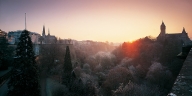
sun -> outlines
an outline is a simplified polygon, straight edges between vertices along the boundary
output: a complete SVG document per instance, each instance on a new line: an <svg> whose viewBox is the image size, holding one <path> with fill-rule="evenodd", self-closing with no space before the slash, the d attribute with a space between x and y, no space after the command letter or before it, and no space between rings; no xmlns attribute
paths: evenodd
<svg viewBox="0 0 192 96"><path fill-rule="evenodd" d="M129 43L131 43L135 40L128 40Z"/></svg>

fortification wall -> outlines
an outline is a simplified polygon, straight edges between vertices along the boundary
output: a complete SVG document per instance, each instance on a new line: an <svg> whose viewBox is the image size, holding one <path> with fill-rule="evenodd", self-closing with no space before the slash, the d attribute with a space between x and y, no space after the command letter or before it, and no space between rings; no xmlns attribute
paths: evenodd
<svg viewBox="0 0 192 96"><path fill-rule="evenodd" d="M171 95L169 96L192 96L192 47L187 56L187 57L184 62L181 70L174 84L170 93Z"/></svg>

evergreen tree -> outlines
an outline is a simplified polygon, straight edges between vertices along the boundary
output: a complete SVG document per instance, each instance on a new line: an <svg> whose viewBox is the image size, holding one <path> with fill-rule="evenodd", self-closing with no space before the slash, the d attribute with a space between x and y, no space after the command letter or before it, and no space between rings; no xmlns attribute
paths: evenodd
<svg viewBox="0 0 192 96"><path fill-rule="evenodd" d="M38 79L38 72L35 60L31 38L29 36L29 32L26 30L24 30L21 34L20 38L18 39L20 40L17 46L16 51L16 56L14 62L14 64L12 72L9 83L8 84L8 96L40 96L40 93Z"/></svg>
<svg viewBox="0 0 192 96"><path fill-rule="evenodd" d="M69 87L71 82L70 83L71 79L72 65L71 60L69 46L66 46L66 51L64 61L64 63L63 70L64 68L63 73L63 78L62 76L63 82L62 83L68 87Z"/></svg>
<svg viewBox="0 0 192 96"><path fill-rule="evenodd" d="M6 36L0 29L0 70L6 70L7 68L7 66L4 61L5 61L6 57L5 59L6 56L8 47L6 46L8 46Z"/></svg>
<svg viewBox="0 0 192 96"><path fill-rule="evenodd" d="M4 70L8 69L8 67L10 63L11 60L12 62L12 58L13 48L8 45L8 41L6 37L7 35L8 34L2 31L1 30L0 28L0 70Z"/></svg>

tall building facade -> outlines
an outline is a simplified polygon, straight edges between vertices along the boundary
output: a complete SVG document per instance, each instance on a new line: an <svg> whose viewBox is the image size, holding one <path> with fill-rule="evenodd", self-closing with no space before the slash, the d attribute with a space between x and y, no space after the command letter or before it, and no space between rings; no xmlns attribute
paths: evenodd
<svg viewBox="0 0 192 96"><path fill-rule="evenodd" d="M17 31L12 31L8 32L8 37L7 35L8 39L8 43L13 46L15 46L16 49L16 46L19 42L20 41L19 38L23 30L19 30ZM39 55L39 45L37 44L40 44L39 40L40 34L39 34L35 32L30 32L29 30L29 35L31 38L32 44L33 42L33 47L35 55Z"/></svg>
<svg viewBox="0 0 192 96"><path fill-rule="evenodd" d="M17 31L12 31L8 32L8 43L11 44L17 44L19 42L19 38L23 30L19 30ZM35 32L29 32L29 36L31 37L31 42L32 40L33 44L39 44L40 43L39 40L40 34L39 34Z"/></svg>

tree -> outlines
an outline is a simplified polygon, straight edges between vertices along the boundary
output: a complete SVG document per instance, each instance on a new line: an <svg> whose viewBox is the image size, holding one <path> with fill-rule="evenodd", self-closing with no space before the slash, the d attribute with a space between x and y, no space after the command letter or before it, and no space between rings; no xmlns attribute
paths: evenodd
<svg viewBox="0 0 192 96"><path fill-rule="evenodd" d="M56 44L41 44L40 47L41 51L40 49L40 56L39 54L37 62L40 70L40 73L44 73L42 75L46 76L55 74L56 73L60 72L60 70L57 70L57 72L53 72L53 69L57 68L57 66L60 66L60 62L63 62L63 56L64 58L63 52L64 54L62 47L60 45ZM44 74L45 73L47 74Z"/></svg>
<svg viewBox="0 0 192 96"><path fill-rule="evenodd" d="M8 84L8 96L40 96L40 93L38 79L38 72L35 60L31 38L29 36L29 31L25 30L21 33L21 35L19 39L20 40L17 46L16 51L16 56L14 62L13 68L9 83Z"/></svg>
<svg viewBox="0 0 192 96"><path fill-rule="evenodd" d="M70 54L69 46L66 46L66 51L64 59L64 63L63 70L64 68L63 73L63 78L62 76L63 82L62 83L67 86L69 87L70 83L72 68L72 66Z"/></svg>
<svg viewBox="0 0 192 96"><path fill-rule="evenodd" d="M106 80L103 84L102 86L104 89L107 95L107 96L111 96L112 94L111 95L111 90L113 90L117 89L120 85L120 83L127 84L128 82L133 80L133 77L131 73L127 68L121 67L116 67L112 69L111 69L108 74L106 78Z"/></svg>
<svg viewBox="0 0 192 96"><path fill-rule="evenodd" d="M164 66L160 63L156 62L152 62L154 63L149 67L149 71L148 71L146 76L146 80L152 84L153 85L154 85L158 86L160 90L162 90L161 94L162 93L164 95L168 94L169 90L170 91L175 80L173 79L171 71L170 71Z"/></svg>
<svg viewBox="0 0 192 96"><path fill-rule="evenodd" d="M8 45L7 42L5 34L3 34L3 33L0 29L0 70L6 70L7 69L7 65L5 65L5 61L6 57L5 59L7 52L7 48L8 50L7 45Z"/></svg>
<svg viewBox="0 0 192 96"><path fill-rule="evenodd" d="M8 45L8 41L6 37L7 37L7 33L3 31L2 32L0 28L0 70L4 70L8 69L8 67L10 63L8 62L12 61L12 58L13 48Z"/></svg>

